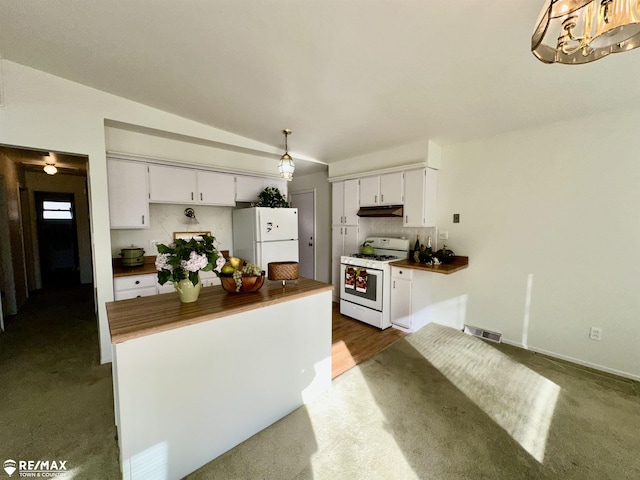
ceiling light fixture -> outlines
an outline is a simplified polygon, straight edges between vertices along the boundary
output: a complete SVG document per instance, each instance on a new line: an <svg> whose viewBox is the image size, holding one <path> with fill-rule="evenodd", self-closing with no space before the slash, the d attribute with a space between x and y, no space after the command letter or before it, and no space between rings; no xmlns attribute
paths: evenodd
<svg viewBox="0 0 640 480"><path fill-rule="evenodd" d="M531 52L540 60L545 63L582 64L597 60L610 54L631 50L640 46L640 0L546 0L545 6L540 14L532 39Z"/></svg>
<svg viewBox="0 0 640 480"><path fill-rule="evenodd" d="M45 159L46 164L43 169L46 174L50 175L55 175L58 171L55 165L55 160L51 159L50 160L50 155L51 154L47 153L43 156L47 157Z"/></svg>
<svg viewBox="0 0 640 480"><path fill-rule="evenodd" d="M285 136L285 152L282 156L279 163L278 167L280 176L288 181L292 180L295 167L293 160L288 152L288 148L287 137L292 133L290 129L285 129L282 131Z"/></svg>

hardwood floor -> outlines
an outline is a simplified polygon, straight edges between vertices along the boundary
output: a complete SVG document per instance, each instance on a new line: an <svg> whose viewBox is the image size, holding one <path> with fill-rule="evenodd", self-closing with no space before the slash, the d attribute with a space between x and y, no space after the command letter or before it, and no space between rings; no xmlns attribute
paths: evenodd
<svg viewBox="0 0 640 480"><path fill-rule="evenodd" d="M334 303L332 311L332 379L336 377L379 352L407 334L394 328L389 328L382 330L339 314L339 303Z"/></svg>

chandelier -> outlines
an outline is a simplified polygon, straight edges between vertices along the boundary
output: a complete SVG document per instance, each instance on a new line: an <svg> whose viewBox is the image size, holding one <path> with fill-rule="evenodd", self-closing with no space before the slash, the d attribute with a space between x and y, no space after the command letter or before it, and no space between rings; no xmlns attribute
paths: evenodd
<svg viewBox="0 0 640 480"><path fill-rule="evenodd" d="M582 64L597 60L613 53L628 51L640 46L640 0L547 0L541 13L532 37L532 53L544 63Z"/></svg>
<svg viewBox="0 0 640 480"><path fill-rule="evenodd" d="M280 159L278 167L280 176L288 181L292 180L295 167L293 160L288 153L288 148L287 137L292 133L290 129L285 129L282 131L285 136L285 152Z"/></svg>

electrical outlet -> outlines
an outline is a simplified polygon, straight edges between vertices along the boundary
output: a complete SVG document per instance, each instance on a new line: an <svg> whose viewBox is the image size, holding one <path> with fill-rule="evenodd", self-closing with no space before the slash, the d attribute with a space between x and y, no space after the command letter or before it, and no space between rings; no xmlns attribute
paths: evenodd
<svg viewBox="0 0 640 480"><path fill-rule="evenodd" d="M448 231L442 231L438 233L438 238L441 240L448 240Z"/></svg>
<svg viewBox="0 0 640 480"><path fill-rule="evenodd" d="M602 333L602 329L600 328L595 327L591 327L589 335L589 339L599 341L601 340Z"/></svg>
<svg viewBox="0 0 640 480"><path fill-rule="evenodd" d="M458 213L454 214L453 215L453 223L460 223L460 214L456 214Z"/></svg>

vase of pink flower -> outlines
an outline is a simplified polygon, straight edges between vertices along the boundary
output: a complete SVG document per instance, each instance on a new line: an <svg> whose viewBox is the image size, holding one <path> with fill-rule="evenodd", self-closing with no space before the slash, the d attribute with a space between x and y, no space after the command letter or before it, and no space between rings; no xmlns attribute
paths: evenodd
<svg viewBox="0 0 640 480"><path fill-rule="evenodd" d="M226 260L220 254L215 246L215 237L204 235L190 240L178 239L168 245L157 244L158 252L155 263L158 274L158 282L161 286L168 281L172 281L183 303L193 302L198 299L201 287L201 283L199 275L199 271L214 271L218 276Z"/></svg>

